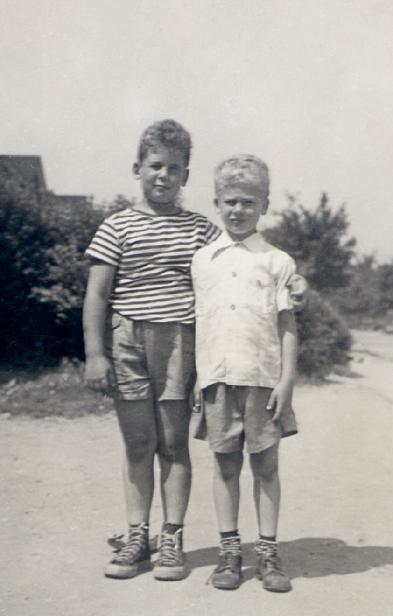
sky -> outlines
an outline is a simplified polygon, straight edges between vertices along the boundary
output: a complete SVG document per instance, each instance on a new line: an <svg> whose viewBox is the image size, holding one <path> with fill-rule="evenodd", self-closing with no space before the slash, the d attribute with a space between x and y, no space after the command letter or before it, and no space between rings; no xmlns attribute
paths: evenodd
<svg viewBox="0 0 393 616"><path fill-rule="evenodd" d="M213 207L213 169L224 157L244 151L261 156L269 165L271 176L271 211L278 211L287 205L287 192L295 195L307 208L315 208L323 191L327 192L333 209L345 203L350 221L350 234L356 236L360 254L374 253L380 262L393 260L393 181L393 2L385 0L184 0L0 0L0 111L3 125L0 134L0 154L41 154L48 187L58 194L89 194L99 201L112 201L117 194L138 195L139 187L131 174L139 135L148 124L163 118L175 118L191 132L193 144L190 181L184 191L185 207L204 213L217 222Z"/></svg>

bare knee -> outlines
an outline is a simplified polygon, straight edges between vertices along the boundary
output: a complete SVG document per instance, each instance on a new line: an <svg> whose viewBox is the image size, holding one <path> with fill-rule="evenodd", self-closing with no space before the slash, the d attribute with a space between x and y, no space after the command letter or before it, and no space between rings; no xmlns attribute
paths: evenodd
<svg viewBox="0 0 393 616"><path fill-rule="evenodd" d="M126 450L126 456L128 461L132 464L134 464L149 460L153 457L155 452L156 446L155 440L150 439L145 436L140 436L138 439L125 437L124 439Z"/></svg>
<svg viewBox="0 0 393 616"><path fill-rule="evenodd" d="M265 483L270 483L276 479L278 475L278 451L266 451L259 454L252 454L250 458L251 467L255 478Z"/></svg>
<svg viewBox="0 0 393 616"><path fill-rule="evenodd" d="M237 452L228 454L223 454L215 453L216 471L224 482L229 482L235 478L239 476L242 466L243 461L243 457L241 452Z"/></svg>
<svg viewBox="0 0 393 616"><path fill-rule="evenodd" d="M189 459L189 454L188 439L174 439L168 441L164 443L159 443L158 448L158 453L161 460L170 464L177 463L183 463Z"/></svg>

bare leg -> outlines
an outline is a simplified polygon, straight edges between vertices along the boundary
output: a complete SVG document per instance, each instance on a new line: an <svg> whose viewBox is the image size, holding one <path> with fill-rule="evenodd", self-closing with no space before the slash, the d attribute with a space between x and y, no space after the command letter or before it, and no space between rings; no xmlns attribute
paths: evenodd
<svg viewBox="0 0 393 616"><path fill-rule="evenodd" d="M129 525L135 525L143 522L148 523L149 519L154 487L154 457L157 442L155 422L152 401L149 399L145 400L126 401L120 400L116 401L116 407L119 423L125 446L125 457L123 469L123 480L126 505L127 521Z"/></svg>
<svg viewBox="0 0 393 616"><path fill-rule="evenodd" d="M169 400L160 402L157 406L158 446L158 454L161 472L161 492L164 521L173 524L183 524L188 504L191 484L191 465L188 445L190 413L186 400Z"/></svg>
<svg viewBox="0 0 393 616"><path fill-rule="evenodd" d="M214 453L214 474L213 481L214 499L219 531L226 532L234 530L238 528L238 521L240 494L239 478L243 462L243 455L241 451L226 454Z"/></svg>
<svg viewBox="0 0 393 616"><path fill-rule="evenodd" d="M276 536L277 532L280 502L280 484L278 472L278 451L279 443L257 454L250 454L250 465L253 473L254 481L254 496L259 532L263 535L269 537Z"/></svg>

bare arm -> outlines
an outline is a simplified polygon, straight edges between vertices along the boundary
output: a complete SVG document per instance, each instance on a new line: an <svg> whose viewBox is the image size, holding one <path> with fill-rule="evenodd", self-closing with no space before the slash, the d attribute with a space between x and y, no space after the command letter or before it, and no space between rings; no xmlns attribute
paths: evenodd
<svg viewBox="0 0 393 616"><path fill-rule="evenodd" d="M111 293L116 267L99 262L95 262L91 265L83 312L83 322L86 360L85 371L85 382L91 388L97 391L106 391L114 385L113 373L109 359L105 356L105 324L109 297Z"/></svg>
<svg viewBox="0 0 393 616"><path fill-rule="evenodd" d="M282 362L281 376L279 382L274 389L271 395L269 402L268 407L274 410L273 420L277 421L286 405L291 403L296 374L297 340L296 323L294 315L291 311L284 310L279 313L278 318L279 334L281 342L281 364Z"/></svg>

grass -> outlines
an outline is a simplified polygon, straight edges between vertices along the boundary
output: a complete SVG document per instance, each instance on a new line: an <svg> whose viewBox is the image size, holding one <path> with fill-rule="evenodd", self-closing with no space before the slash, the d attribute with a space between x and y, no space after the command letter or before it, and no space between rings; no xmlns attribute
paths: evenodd
<svg viewBox="0 0 393 616"><path fill-rule="evenodd" d="M97 394L88 390L83 383L83 364L79 362L71 362L64 359L60 367L32 373L26 372L12 372L3 370L0 375L0 413L9 416L21 416L26 415L37 418L49 416L54 417L76 418L89 414L101 415L112 411L113 407L112 402L108 397Z"/></svg>

